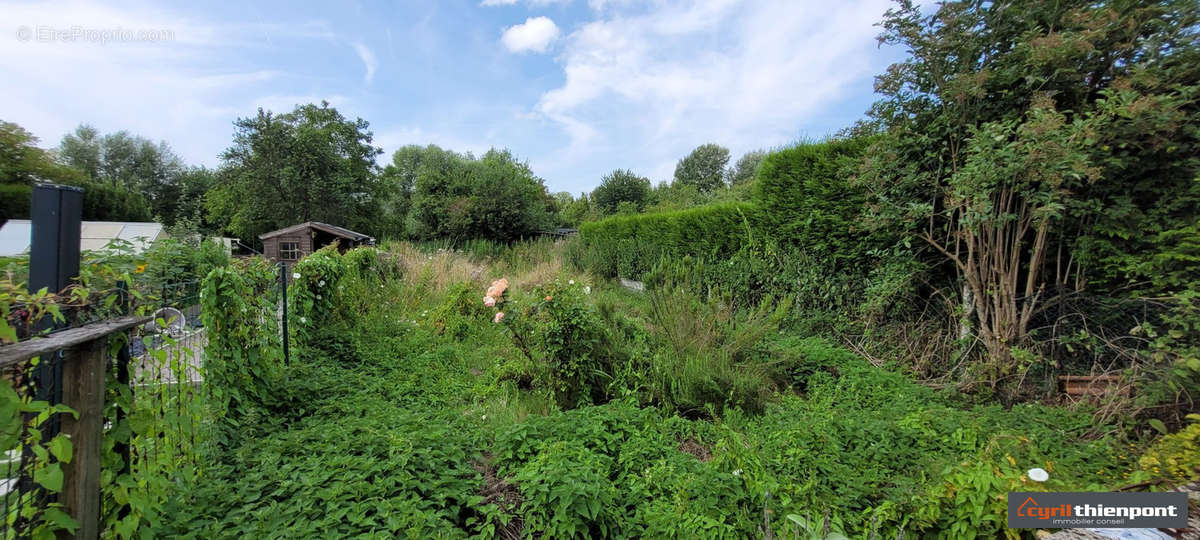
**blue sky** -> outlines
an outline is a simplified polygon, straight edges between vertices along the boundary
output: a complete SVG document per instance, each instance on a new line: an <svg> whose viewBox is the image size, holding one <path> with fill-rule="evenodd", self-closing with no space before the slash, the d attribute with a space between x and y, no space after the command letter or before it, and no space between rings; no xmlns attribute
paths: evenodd
<svg viewBox="0 0 1200 540"><path fill-rule="evenodd" d="M903 53L876 47L877 23L889 5L883 0L833 2L801 0L432 0L426 1L171 3L109 2L0 3L0 80L0 118L27 127L49 148L82 121L107 132L123 129L170 144L188 163L218 166L220 152L230 144L233 119L253 115L258 107L283 112L300 103L328 100L346 116L366 119L385 157L404 144L436 144L453 150L478 152L505 146L527 161L552 191L588 192L612 168L629 168L656 181L669 180L676 161L700 143L718 142L740 153L829 134L861 117L873 99L873 77Z"/></svg>

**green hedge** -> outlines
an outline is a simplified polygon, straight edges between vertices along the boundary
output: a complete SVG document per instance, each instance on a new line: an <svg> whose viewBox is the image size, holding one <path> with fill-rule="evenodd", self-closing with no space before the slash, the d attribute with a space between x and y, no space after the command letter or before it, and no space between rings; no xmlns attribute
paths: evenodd
<svg viewBox="0 0 1200 540"><path fill-rule="evenodd" d="M24 184L0 184L0 225L9 219L25 219L29 217L32 187Z"/></svg>
<svg viewBox="0 0 1200 540"><path fill-rule="evenodd" d="M582 250L576 257L577 264L605 276L618 276L637 279L652 268L662 256L682 257L689 256L706 259L724 257L736 252L756 235L760 220L760 213L755 205L748 203L723 203L685 210L615 217L583 224L580 230Z"/></svg>
<svg viewBox="0 0 1200 540"><path fill-rule="evenodd" d="M869 250L890 245L889 239L877 238L862 227L861 213L866 201L866 193L850 181L865 149L871 141L867 137L801 144L773 152L766 157L758 175L753 199L762 210L764 226L780 244L795 246L807 253L839 263L857 264L866 260Z"/></svg>
<svg viewBox="0 0 1200 540"><path fill-rule="evenodd" d="M126 221L147 222L153 219L149 202L144 195L130 189L100 182L80 181L71 184L85 189L81 219L99 221ZM0 184L0 224L9 219L30 219L32 186L27 184Z"/></svg>

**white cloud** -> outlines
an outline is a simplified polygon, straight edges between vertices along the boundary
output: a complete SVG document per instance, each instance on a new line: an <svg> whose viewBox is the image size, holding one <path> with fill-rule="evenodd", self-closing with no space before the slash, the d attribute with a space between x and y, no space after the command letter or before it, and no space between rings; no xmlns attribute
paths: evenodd
<svg viewBox="0 0 1200 540"><path fill-rule="evenodd" d="M11 83L0 85L0 102L13 104L3 120L16 122L40 137L43 147L51 147L80 123L90 123L104 133L124 129L155 140L166 140L189 163L215 166L219 152L229 145L233 118L253 115L257 104L281 109L286 98L266 97L297 84L298 75L250 59L257 53L306 41L335 41L337 37L324 22L296 21L286 24L239 20L220 22L193 18L152 4L129 4L114 6L79 1L57 4L0 2L0 13L6 14L0 28L0 79ZM39 39L37 27L72 30L75 26L104 31L111 29L168 31L166 39L100 42L86 38ZM18 40L21 27L32 29L30 40ZM303 88L296 91L319 94L318 88ZM374 70L368 66L368 80Z"/></svg>
<svg viewBox="0 0 1200 540"><path fill-rule="evenodd" d="M549 46L559 35L559 27L550 19L543 16L528 18L524 23L507 28L503 33L501 40L507 49L512 52L546 52Z"/></svg>
<svg viewBox="0 0 1200 540"><path fill-rule="evenodd" d="M352 100L344 95L337 94L324 96L311 94L307 95L285 95L274 94L256 97L239 112L239 116L246 116L259 108L278 114L292 112L298 105L311 104L319 105L323 101L328 102L334 108L344 108L351 104Z"/></svg>
<svg viewBox="0 0 1200 540"><path fill-rule="evenodd" d="M500 6L508 6L517 4L520 0L483 0L479 5L487 7ZM569 2L572 0L525 0L530 6L544 6L552 4Z"/></svg>
<svg viewBox="0 0 1200 540"><path fill-rule="evenodd" d="M377 59L374 53L363 42L356 42L352 44L355 51L364 65L365 70L364 77L364 83L369 84L373 81L378 65Z"/></svg>
<svg viewBox="0 0 1200 540"><path fill-rule="evenodd" d="M382 166L391 163L392 154L402 146L413 144L422 146L433 144L445 149L457 152L470 152L477 156L494 147L503 147L503 144L495 144L480 140L463 138L450 134L450 130L427 130L421 127L406 126L395 128L385 129L375 134L372 145L382 148L385 152L376 159Z"/></svg>
<svg viewBox="0 0 1200 540"><path fill-rule="evenodd" d="M670 179L675 161L699 144L718 141L737 153L787 143L803 131L806 123L840 102L852 89L859 90L878 71L874 24L888 7L886 0L864 0L853 6L783 0L742 1L732 0L663 1L648 9L618 0L592 0L598 18L564 37L560 58L566 82L542 95L534 110L559 125L571 137L571 145L547 164L561 163L564 168L588 155L623 154L628 161L611 161L608 167L635 167L657 179Z"/></svg>

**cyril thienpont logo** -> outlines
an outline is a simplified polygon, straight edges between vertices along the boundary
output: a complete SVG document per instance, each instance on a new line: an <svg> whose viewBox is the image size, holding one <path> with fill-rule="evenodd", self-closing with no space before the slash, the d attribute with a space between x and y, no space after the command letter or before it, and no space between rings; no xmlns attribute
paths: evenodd
<svg viewBox="0 0 1200 540"><path fill-rule="evenodd" d="M1059 492L1055 493L1008 493L1008 527L1013 528L1064 528L1087 527L1129 528L1185 528L1187 524L1188 499L1186 493L1178 492L1152 493L1080 493Z"/></svg>

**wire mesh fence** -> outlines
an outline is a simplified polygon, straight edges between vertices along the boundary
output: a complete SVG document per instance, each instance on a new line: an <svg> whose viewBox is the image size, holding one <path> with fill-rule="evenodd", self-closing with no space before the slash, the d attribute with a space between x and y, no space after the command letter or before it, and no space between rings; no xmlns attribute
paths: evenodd
<svg viewBox="0 0 1200 540"><path fill-rule="evenodd" d="M136 485L138 480L195 465L195 449L202 412L203 352L207 339L201 316L199 280L131 291L121 284L114 293L70 305L55 328L38 331L39 320L18 328L23 339L35 334L47 343L70 332L85 332L123 315L140 314L141 324L99 336L103 372L101 436L105 468L115 469L102 476L101 521L115 523L131 515L129 498L115 496L117 484ZM63 488L63 470L72 457L71 444L64 444L62 421L73 413L64 404L64 368L82 360L74 349L63 349L3 366L0 373L8 383L1 406L11 409L12 425L0 426L3 453L0 457L0 510L4 517L0 525L0 538L26 538L71 522L60 499ZM9 320L22 320L21 306L15 306Z"/></svg>

